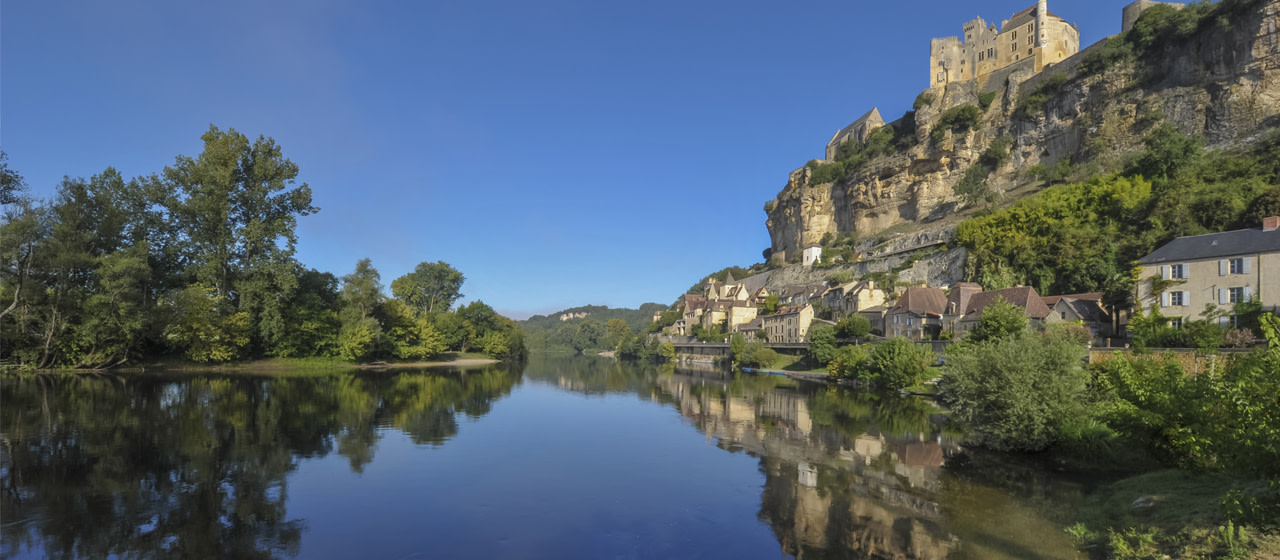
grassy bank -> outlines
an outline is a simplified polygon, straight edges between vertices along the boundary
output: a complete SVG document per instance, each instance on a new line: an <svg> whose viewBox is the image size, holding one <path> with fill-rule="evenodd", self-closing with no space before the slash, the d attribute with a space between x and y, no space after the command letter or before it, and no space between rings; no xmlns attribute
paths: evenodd
<svg viewBox="0 0 1280 560"><path fill-rule="evenodd" d="M119 367L105 370L65 369L40 370L8 368L3 373L68 373L106 371L121 373L138 372L167 372L206 371L263 374L274 374L314 372L319 373L344 370L416 367L457 366L470 366L497 363L498 361L483 353L467 352L446 352L424 361L405 360L367 363L354 363L331 357L278 358L211 364L197 362L180 357L168 357L151 359L136 365Z"/></svg>

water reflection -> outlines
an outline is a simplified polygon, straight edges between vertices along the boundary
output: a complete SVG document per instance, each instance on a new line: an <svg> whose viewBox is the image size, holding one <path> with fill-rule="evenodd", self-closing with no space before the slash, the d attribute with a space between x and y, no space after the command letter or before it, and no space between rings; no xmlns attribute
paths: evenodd
<svg viewBox="0 0 1280 560"><path fill-rule="evenodd" d="M286 515L287 476L302 459L337 452L357 473L373 460L384 428L395 427L420 444L439 445L458 433L457 415L479 416L487 413L495 400L509 393L520 377L497 367L467 372L348 374L307 377L191 376L33 376L0 380L0 423L2 440L0 509L6 518L0 532L6 558L27 550L55 558L168 557L268 558L297 555L306 523Z"/></svg>
<svg viewBox="0 0 1280 560"><path fill-rule="evenodd" d="M956 435L948 432L944 413L929 400L870 394L772 376L738 375L710 365L699 369L639 367L603 360L581 360L568 368L552 363L532 363L525 375L530 379L547 379L565 389L586 393L629 392L671 405L716 445L730 452L744 452L758 458L765 478L759 517L771 527L784 553L800 558L905 558L930 560L948 558L1076 558L1074 549L1061 527L1081 498L1083 487L1038 465L1018 462L1006 456L964 452Z"/></svg>
<svg viewBox="0 0 1280 560"><path fill-rule="evenodd" d="M361 474L379 459L379 446L394 430L399 445L439 455L464 447L449 463L480 471L479 457L497 463L478 478L501 476L508 484L462 492L452 499L504 506L514 517L476 515L526 523L529 535L550 534L534 512L550 500L617 517L611 528L649 526L626 517L627 484L673 485L671 478L695 471L681 454L644 466L605 462L618 479L603 496L571 489L584 486L581 473L561 472L552 465L572 464L600 444L575 440L596 417L562 415L547 419L524 416L503 420L568 434L554 450L543 448L537 435L505 443L520 447L528 480L503 470L501 451L484 451L491 441L475 435L458 439L460 419L483 417L524 381L594 398L629 394L673 411L640 407L683 420L721 450L754 457L764 482L757 491L751 469L743 470L751 495L736 494L750 526L751 504L758 503L758 526L730 529L770 541L769 531L784 554L800 558L1074 558L1057 512L1074 508L1084 490L1041 466L965 451L946 426L944 413L927 400L860 393L770 376L735 375L713 366L700 369L628 365L605 359L535 359L520 374L496 367L465 371L414 371L267 377L214 375L38 376L0 379L0 504L3 557L21 554L58 558L169 557L277 558L299 555L310 522L324 525L314 509L288 512L290 476L304 459L340 456L339 470ZM637 550L624 531L555 544L563 551ZM707 557L707 545L673 537L655 548ZM442 497L437 486L435 491L395 498L418 503ZM489 533L458 528L460 547ZM393 508L400 502L383 497L360 505ZM656 437L646 444L657 454L670 450ZM693 432L675 423L668 441ZM390 488L413 485L413 479L388 478ZM538 489L557 485L563 490L551 500ZM518 413L516 399L492 419ZM665 511L652 504L649 516L661 517Z"/></svg>

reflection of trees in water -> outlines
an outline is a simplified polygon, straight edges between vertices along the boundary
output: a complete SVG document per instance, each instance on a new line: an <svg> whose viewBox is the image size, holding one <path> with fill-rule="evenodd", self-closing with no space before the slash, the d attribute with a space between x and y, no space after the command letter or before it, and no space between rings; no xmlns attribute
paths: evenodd
<svg viewBox="0 0 1280 560"><path fill-rule="evenodd" d="M519 377L496 367L462 374L384 373L369 375L344 374L318 377L263 377L33 376L0 381L0 426L3 430L0 506L6 520L0 531L6 556L25 548L42 547L48 557L187 557L266 558L297 555L304 523L287 519L285 478L301 458L337 453L348 459L356 473L372 460L382 425L396 427L419 443L440 444L457 433L456 412L477 416L487 412L492 401L510 392Z"/></svg>

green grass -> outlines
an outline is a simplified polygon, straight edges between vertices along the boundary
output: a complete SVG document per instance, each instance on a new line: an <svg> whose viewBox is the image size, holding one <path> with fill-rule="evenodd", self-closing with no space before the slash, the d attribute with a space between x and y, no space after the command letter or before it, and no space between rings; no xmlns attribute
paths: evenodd
<svg viewBox="0 0 1280 560"><path fill-rule="evenodd" d="M778 358L768 369L786 371L800 373L816 373L827 374L826 368L818 366L809 356L805 355L799 356L783 354L779 354Z"/></svg>
<svg viewBox="0 0 1280 560"><path fill-rule="evenodd" d="M1177 558L1224 558L1239 557L1239 550L1234 557L1222 535L1226 522L1221 504L1223 497L1234 488L1248 487L1252 482L1221 474L1198 474L1173 469L1152 472L1119 480L1096 491L1088 498L1077 513L1078 523L1067 530L1082 548L1106 549L1109 558L1148 558L1167 554ZM1134 509L1133 504L1142 497L1154 503L1149 507Z"/></svg>

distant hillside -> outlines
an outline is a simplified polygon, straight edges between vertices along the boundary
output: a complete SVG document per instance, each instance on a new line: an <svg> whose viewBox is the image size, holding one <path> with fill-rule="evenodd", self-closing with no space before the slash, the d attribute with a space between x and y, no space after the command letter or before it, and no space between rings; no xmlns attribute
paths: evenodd
<svg viewBox="0 0 1280 560"><path fill-rule="evenodd" d="M571 308L547 315L535 315L524 321L518 322L523 330L540 329L555 330L566 324L577 324L587 320L592 320L604 323L616 318L626 321L634 333L644 332L652 322L654 312L667 310L668 306L656 303L646 303L641 305L639 309L618 308L590 305ZM561 317L574 317L566 320ZM585 317L577 316L586 313Z"/></svg>

